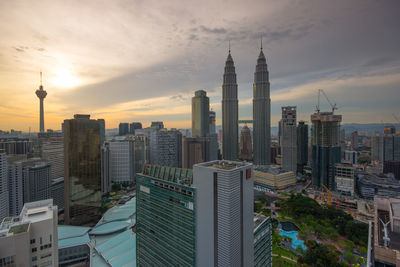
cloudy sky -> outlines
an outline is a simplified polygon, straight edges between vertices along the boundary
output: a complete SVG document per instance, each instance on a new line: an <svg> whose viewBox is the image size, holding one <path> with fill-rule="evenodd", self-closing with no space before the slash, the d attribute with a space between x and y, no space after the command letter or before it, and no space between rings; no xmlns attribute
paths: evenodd
<svg viewBox="0 0 400 267"><path fill-rule="evenodd" d="M221 93L222 74L227 54L229 39L238 77L240 119L249 119L252 115L252 92L253 76L262 36L270 73L272 112L272 124L276 126L282 105L296 105L300 119L308 120L316 105L318 88L322 88L339 108L337 113L342 114L344 123L393 122L392 112L400 118L400 15L400 1L341 0L335 1L312 0L306 1L266 0L258 1L109 1L1 0L0 8L0 129L38 130L39 104L35 91L39 85L39 71L43 70L43 84L48 93L45 103L45 128L60 129L61 122L77 113L89 113L95 118L105 118L107 128L117 127L119 122L142 121L146 127L152 120L163 120L167 127L191 128L191 98L197 89L207 90L212 107L217 113L217 125L221 120ZM323 101L321 109L329 109L329 104Z"/></svg>

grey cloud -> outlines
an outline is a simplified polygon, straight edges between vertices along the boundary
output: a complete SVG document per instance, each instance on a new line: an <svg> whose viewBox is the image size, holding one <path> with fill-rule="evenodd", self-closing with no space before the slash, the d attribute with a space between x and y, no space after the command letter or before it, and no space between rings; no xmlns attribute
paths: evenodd
<svg viewBox="0 0 400 267"><path fill-rule="evenodd" d="M200 28L202 32L209 34L223 34L227 33L227 30L226 29L221 27L219 28L210 28L203 25L201 25Z"/></svg>

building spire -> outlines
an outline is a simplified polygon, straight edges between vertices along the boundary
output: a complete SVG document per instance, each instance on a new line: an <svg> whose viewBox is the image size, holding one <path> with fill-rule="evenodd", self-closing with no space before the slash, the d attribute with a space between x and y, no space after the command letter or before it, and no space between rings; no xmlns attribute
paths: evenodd
<svg viewBox="0 0 400 267"><path fill-rule="evenodd" d="M262 37L261 35L261 50L263 50Z"/></svg>
<svg viewBox="0 0 400 267"><path fill-rule="evenodd" d="M229 55L231 53L231 49L230 40L228 40L229 51Z"/></svg>

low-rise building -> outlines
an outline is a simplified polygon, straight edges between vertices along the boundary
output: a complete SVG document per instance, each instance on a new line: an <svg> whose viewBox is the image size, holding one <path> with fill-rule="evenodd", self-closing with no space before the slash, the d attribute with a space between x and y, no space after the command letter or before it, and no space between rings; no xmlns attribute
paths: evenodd
<svg viewBox="0 0 400 267"><path fill-rule="evenodd" d="M0 225L0 263L9 263L2 266L58 266L58 254L57 231L57 207L53 205L52 200L50 199L25 204L19 216L11 217L6 217Z"/></svg>
<svg viewBox="0 0 400 267"><path fill-rule="evenodd" d="M296 184L296 177L294 171L287 171L282 169L277 166L260 166L255 169L254 174L254 184L258 186L264 187L275 190L278 189L283 189Z"/></svg>
<svg viewBox="0 0 400 267"><path fill-rule="evenodd" d="M358 192L360 197L365 198L373 199L375 195L386 197L394 197L399 196L400 188L400 181L392 177L389 177L384 175L380 175L368 173L357 173L357 184Z"/></svg>
<svg viewBox="0 0 400 267"><path fill-rule="evenodd" d="M374 199L375 207L374 232L374 266L392 266L390 267L400 266L400 200L399 196L396 198L389 198L376 196Z"/></svg>
<svg viewBox="0 0 400 267"><path fill-rule="evenodd" d="M348 195L354 196L355 190L355 168L352 164L340 163L339 164L335 164L335 174L336 190L341 193Z"/></svg>

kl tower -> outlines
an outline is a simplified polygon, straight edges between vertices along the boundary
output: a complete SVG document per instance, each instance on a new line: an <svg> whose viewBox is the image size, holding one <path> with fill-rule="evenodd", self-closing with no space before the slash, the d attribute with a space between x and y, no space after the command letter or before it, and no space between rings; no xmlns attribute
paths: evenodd
<svg viewBox="0 0 400 267"><path fill-rule="evenodd" d="M38 90L36 90L36 94L37 96L40 100L40 132L44 132L44 111L43 102L46 96L47 96L47 93L44 89L43 91L42 80L42 72L40 72L40 85Z"/></svg>

